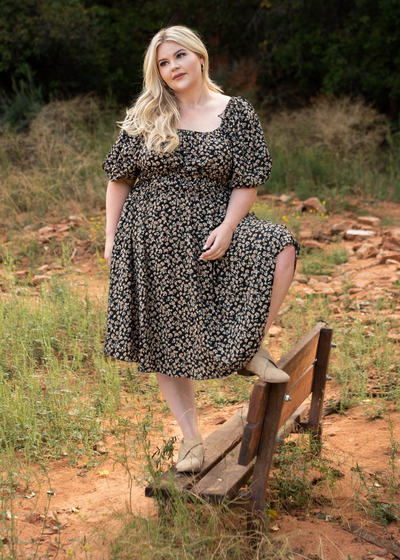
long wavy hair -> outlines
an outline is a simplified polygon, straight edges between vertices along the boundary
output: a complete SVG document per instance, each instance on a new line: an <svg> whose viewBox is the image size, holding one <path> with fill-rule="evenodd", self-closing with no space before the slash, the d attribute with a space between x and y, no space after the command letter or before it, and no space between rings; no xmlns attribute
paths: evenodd
<svg viewBox="0 0 400 560"><path fill-rule="evenodd" d="M123 122L121 128L131 135L143 134L147 149L159 152L172 152L179 144L179 138L177 132L177 125L180 119L179 105L174 91L165 84L160 75L157 60L157 47L167 41L174 41L203 58L204 66L202 73L204 85L212 91L222 93L222 89L209 78L209 59L206 47L196 32L184 26L172 26L161 30L152 38L145 55L143 70L144 75L143 90L133 106L129 109Z"/></svg>

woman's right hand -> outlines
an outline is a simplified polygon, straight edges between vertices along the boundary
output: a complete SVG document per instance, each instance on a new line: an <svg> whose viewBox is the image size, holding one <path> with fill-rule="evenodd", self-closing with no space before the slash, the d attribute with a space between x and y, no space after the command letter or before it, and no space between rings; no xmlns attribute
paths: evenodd
<svg viewBox="0 0 400 560"><path fill-rule="evenodd" d="M111 259L112 251L114 243L114 236L110 237L112 236L106 238L105 249L104 254L104 258L108 266L110 267L111 263Z"/></svg>

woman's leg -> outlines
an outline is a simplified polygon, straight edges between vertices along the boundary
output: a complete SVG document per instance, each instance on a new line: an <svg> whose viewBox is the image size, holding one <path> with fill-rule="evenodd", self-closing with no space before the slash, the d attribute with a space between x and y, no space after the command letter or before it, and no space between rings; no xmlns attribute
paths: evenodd
<svg viewBox="0 0 400 560"><path fill-rule="evenodd" d="M176 378L170 377L161 373L157 373L156 376L161 391L173 415L177 421L182 431L184 439L188 440L197 435L198 431L196 406L195 399L194 380L186 378Z"/></svg>
<svg viewBox="0 0 400 560"><path fill-rule="evenodd" d="M292 281L294 272L295 256L295 246L290 245L278 254L276 261L275 273L270 307L269 314L264 333L266 335L274 320L284 299L286 296Z"/></svg>

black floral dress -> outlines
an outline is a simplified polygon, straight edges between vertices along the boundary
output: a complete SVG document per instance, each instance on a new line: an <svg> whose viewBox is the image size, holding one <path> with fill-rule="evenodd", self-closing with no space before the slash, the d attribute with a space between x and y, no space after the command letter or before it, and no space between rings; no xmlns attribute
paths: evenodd
<svg viewBox="0 0 400 560"><path fill-rule="evenodd" d="M260 123L252 105L241 97L232 97L221 117L221 127L207 133L179 129L180 146L170 154L161 154L147 150L141 137L121 132L102 165L111 181L123 178L137 180L126 200L117 226L111 260L106 341L103 352L120 360L138 363L138 372L160 372L172 377L184 377L199 380L228 376L247 364L259 348L268 316L277 255L288 245L294 245L298 256L299 246L287 228L259 218L250 211L237 226L228 249L222 258L210 261L198 259L208 236L224 219L233 188L252 188L264 183L270 175L271 162Z"/></svg>

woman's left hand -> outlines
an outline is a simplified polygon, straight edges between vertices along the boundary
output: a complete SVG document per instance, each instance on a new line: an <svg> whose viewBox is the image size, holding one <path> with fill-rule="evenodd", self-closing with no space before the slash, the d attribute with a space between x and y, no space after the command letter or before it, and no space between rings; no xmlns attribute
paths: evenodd
<svg viewBox="0 0 400 560"><path fill-rule="evenodd" d="M233 230L229 225L225 224L221 224L212 231L207 239L205 246L204 246L202 255L200 256L200 260L213 260L221 258L226 252L231 242L233 234Z"/></svg>

